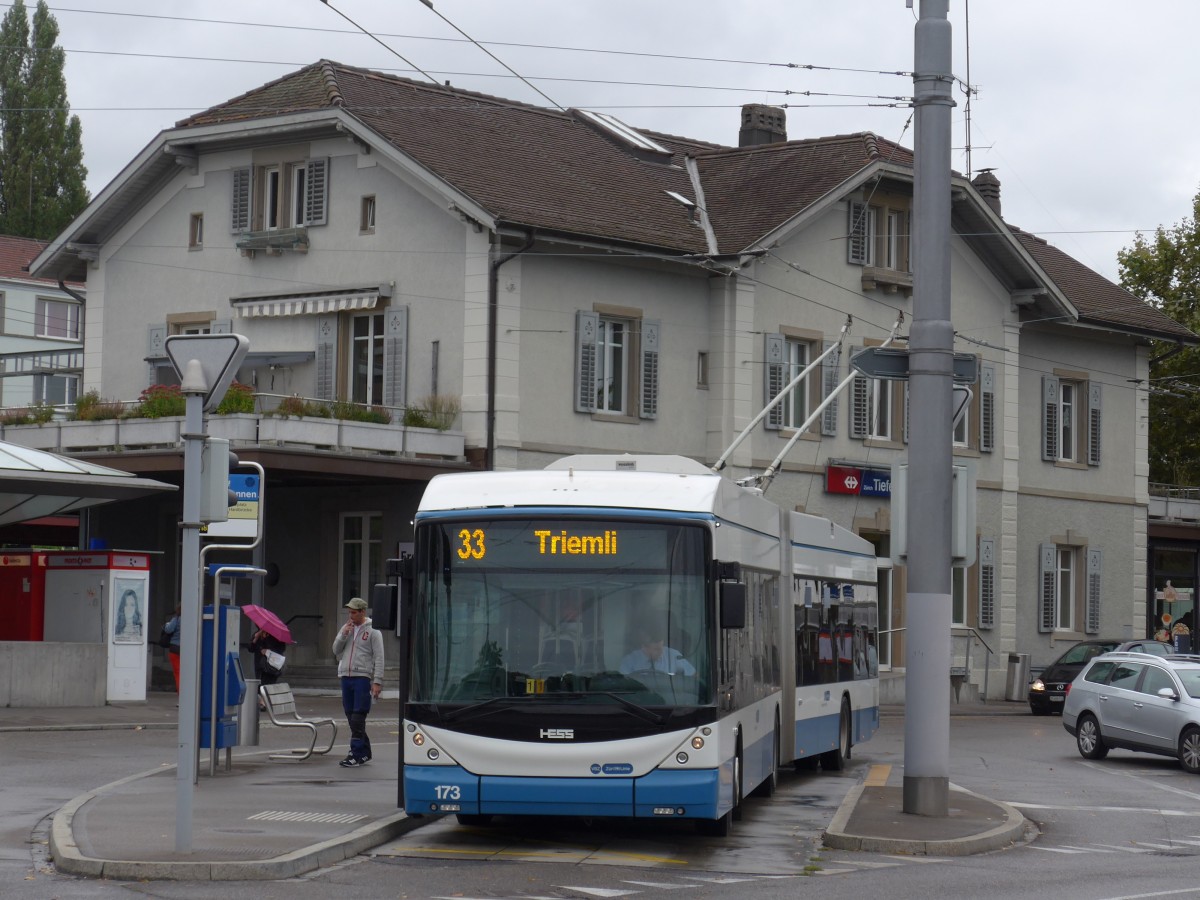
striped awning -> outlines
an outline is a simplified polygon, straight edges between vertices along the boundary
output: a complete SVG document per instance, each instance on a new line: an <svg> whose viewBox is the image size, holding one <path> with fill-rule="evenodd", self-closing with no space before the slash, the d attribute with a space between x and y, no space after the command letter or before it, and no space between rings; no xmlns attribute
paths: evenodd
<svg viewBox="0 0 1200 900"><path fill-rule="evenodd" d="M388 296L390 292L386 292L379 286L372 287L309 292L248 296L231 298L231 304L241 318L314 315L357 310L367 310L375 308L381 295Z"/></svg>

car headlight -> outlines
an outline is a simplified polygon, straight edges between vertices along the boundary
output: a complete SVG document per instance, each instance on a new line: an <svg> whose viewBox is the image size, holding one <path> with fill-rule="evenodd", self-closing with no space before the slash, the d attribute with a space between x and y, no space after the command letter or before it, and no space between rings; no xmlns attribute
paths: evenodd
<svg viewBox="0 0 1200 900"><path fill-rule="evenodd" d="M1031 683L1030 688L1031 691L1045 691L1045 685L1041 679L1036 679Z"/></svg>

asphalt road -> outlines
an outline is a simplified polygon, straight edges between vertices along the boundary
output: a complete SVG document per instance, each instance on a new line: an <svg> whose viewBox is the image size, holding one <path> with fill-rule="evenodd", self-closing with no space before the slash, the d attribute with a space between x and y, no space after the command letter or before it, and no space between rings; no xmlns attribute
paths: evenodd
<svg viewBox="0 0 1200 900"><path fill-rule="evenodd" d="M76 794L124 776L175 761L174 731L0 733L0 895L38 898L129 897L208 898L220 893L268 898L323 898L340 895L362 898L560 898L697 896L771 900L814 891L831 898L879 895L891 897L1098 898L1200 896L1200 780L1183 772L1173 760L1115 751L1104 762L1083 761L1057 717L987 716L951 719L951 782L1015 806L1039 826L1040 835L1029 844L977 857L937 859L822 850L820 837L842 799L873 764L904 765L903 719L887 716L875 740L857 748L845 773L785 772L777 795L769 800L751 799L731 839L702 838L682 823L663 827L604 822L498 820L495 828L461 828L452 819L436 822L341 865L287 881L247 884L175 883L123 884L62 877L46 866L38 836L47 816Z"/></svg>

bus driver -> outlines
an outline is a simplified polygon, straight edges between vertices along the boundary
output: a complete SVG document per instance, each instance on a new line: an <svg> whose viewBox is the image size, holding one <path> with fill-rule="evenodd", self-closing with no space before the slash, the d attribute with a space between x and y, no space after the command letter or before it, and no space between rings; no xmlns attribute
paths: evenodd
<svg viewBox="0 0 1200 900"><path fill-rule="evenodd" d="M680 652L665 645L662 637L650 629L642 629L637 632L640 646L626 655L619 664L619 672L626 675L639 672L655 671L673 675L677 674L692 676L696 674L696 669Z"/></svg>

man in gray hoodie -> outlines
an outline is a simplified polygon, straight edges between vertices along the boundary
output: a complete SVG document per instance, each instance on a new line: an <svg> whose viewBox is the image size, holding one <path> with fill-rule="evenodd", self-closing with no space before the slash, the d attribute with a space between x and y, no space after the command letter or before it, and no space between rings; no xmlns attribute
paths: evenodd
<svg viewBox="0 0 1200 900"><path fill-rule="evenodd" d="M351 733L350 752L338 765L348 768L362 766L372 758L370 741L366 729L366 722L372 700L380 697L384 668L384 651L382 634L372 627L371 619L366 616L367 605L364 599L355 597L347 602L348 620L335 638L332 649L338 661L338 672L341 681L343 705Z"/></svg>

